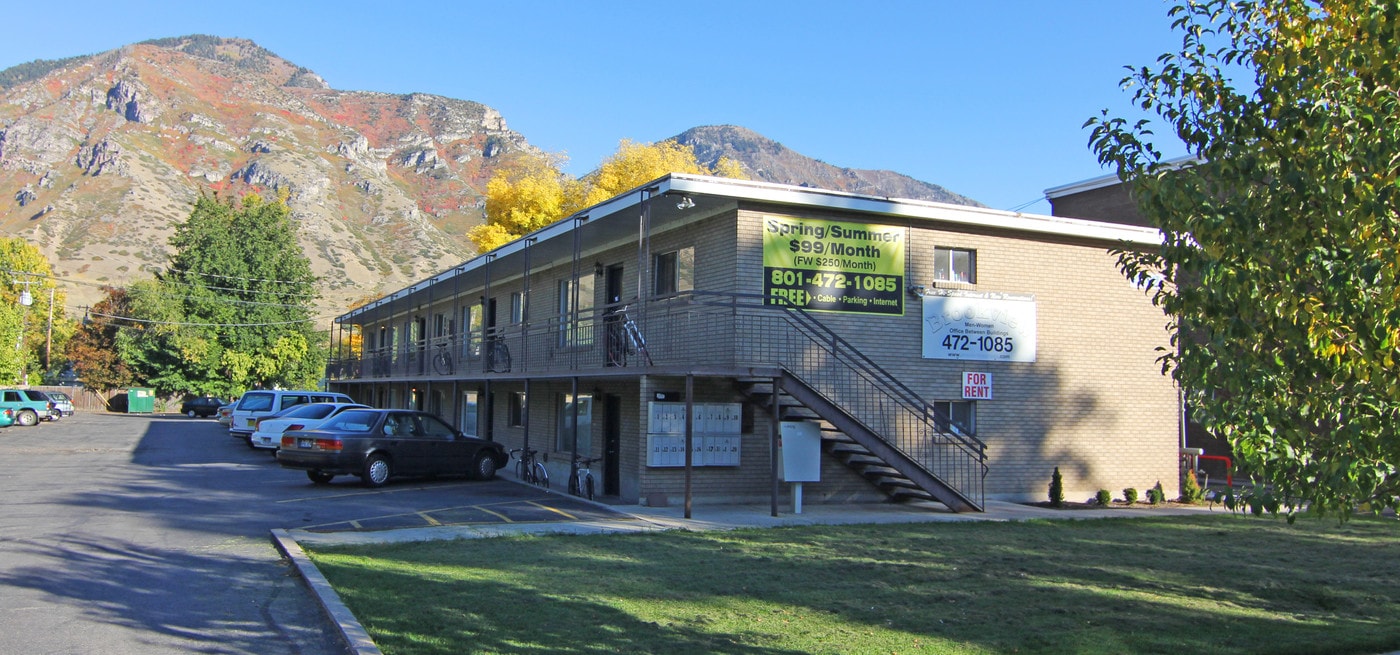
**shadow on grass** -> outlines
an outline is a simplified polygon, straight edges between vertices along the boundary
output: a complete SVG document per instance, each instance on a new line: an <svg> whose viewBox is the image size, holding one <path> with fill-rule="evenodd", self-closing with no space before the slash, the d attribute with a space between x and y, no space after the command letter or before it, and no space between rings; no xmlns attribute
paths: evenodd
<svg viewBox="0 0 1400 655"><path fill-rule="evenodd" d="M316 560L378 642L393 651L418 653L540 651L567 653L646 652L689 653L896 652L1233 653L1375 653L1400 646L1400 586L1400 525L1393 521L1303 522L1290 527L1281 521L1219 516L1129 520L821 527L729 532L498 539L322 550Z"/></svg>

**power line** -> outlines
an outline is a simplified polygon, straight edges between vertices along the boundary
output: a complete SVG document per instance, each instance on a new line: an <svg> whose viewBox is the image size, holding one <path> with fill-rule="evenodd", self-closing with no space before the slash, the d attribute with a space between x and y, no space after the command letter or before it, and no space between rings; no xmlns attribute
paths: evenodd
<svg viewBox="0 0 1400 655"><path fill-rule="evenodd" d="M158 321L96 312L89 309L86 313L91 316L117 320L121 320L148 325L157 325L191 327L255 327L276 326L307 323L312 323L334 317L320 317L288 321L260 323L203 323L168 321ZM131 326L119 326L118 328Z"/></svg>

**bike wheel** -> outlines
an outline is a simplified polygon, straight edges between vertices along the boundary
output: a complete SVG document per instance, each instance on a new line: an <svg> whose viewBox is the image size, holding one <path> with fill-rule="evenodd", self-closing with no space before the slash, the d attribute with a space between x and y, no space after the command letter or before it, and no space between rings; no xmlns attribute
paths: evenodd
<svg viewBox="0 0 1400 655"><path fill-rule="evenodd" d="M591 473L584 476L584 493L582 495L591 501L594 499L594 479Z"/></svg>
<svg viewBox="0 0 1400 655"><path fill-rule="evenodd" d="M549 477L546 469L542 463L536 462L534 465L534 483L547 489L549 488Z"/></svg>
<svg viewBox="0 0 1400 655"><path fill-rule="evenodd" d="M533 482L526 479L528 469L524 465L523 460L516 460L514 466L515 477L519 480L529 482Z"/></svg>
<svg viewBox="0 0 1400 655"><path fill-rule="evenodd" d="M569 493L575 495L581 495L581 488L579 484L580 479L576 471L575 473L571 473L567 487Z"/></svg>

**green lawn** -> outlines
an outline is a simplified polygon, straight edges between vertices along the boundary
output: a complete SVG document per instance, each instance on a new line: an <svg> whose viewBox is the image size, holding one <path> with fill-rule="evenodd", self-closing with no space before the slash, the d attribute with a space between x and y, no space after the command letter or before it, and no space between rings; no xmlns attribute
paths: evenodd
<svg viewBox="0 0 1400 655"><path fill-rule="evenodd" d="M1400 523L1393 519L1300 519L1292 526L1280 519L1213 516L999 523L985 522L810 527L722 532L500 538L360 547L317 548L310 554L383 651L388 654L525 653L731 653L771 655L783 653L1379 653L1400 648Z"/></svg>

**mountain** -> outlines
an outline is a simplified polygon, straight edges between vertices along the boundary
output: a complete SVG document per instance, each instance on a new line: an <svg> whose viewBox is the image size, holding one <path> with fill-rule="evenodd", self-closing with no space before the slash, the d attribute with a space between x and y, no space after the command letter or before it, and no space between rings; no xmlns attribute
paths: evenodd
<svg viewBox="0 0 1400 655"><path fill-rule="evenodd" d="M316 274L324 279L320 304L332 316L356 299L395 289L452 266L474 254L464 231L482 221L484 185L506 153L533 149L494 109L478 103L424 94L397 95L333 90L318 76L246 40L193 36L146 42L95 55L26 64L0 74L0 234L26 237L48 256L58 276L91 284L69 289L72 306L90 304L102 295L97 283L121 284L165 266L172 225L187 218L192 202L202 193L236 198L249 191L285 196Z"/></svg>
<svg viewBox="0 0 1400 655"><path fill-rule="evenodd" d="M536 151L496 110L479 103L425 94L394 95L364 91L336 91L314 72L282 59L248 40L194 35L144 42L93 55L30 62L0 72L0 235L23 237L43 250L68 291L70 311L100 299L102 284L122 285L165 267L173 225L184 220L200 193L235 199L250 191L286 198L314 272L322 278L321 317L335 316L356 300L395 290L463 261L475 253L464 232L483 221L485 184L511 153ZM979 205L946 189L891 172L843 169L801 155L750 130L730 125L693 128L676 137L709 164L726 155L746 166L755 179L864 193Z"/></svg>
<svg viewBox="0 0 1400 655"><path fill-rule="evenodd" d="M692 128L674 137L680 144L692 146L699 161L712 166L722 157L728 157L742 163L753 179L768 182L821 188L862 194L924 200L981 207L985 205L936 185L918 180L892 171L842 168L802 155L751 130L741 127L724 125Z"/></svg>

